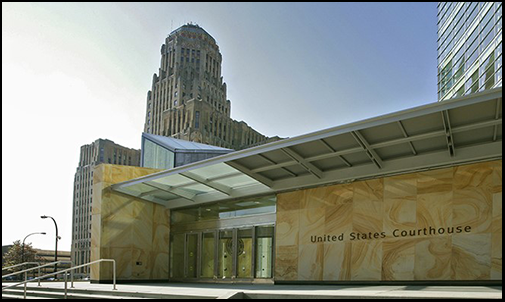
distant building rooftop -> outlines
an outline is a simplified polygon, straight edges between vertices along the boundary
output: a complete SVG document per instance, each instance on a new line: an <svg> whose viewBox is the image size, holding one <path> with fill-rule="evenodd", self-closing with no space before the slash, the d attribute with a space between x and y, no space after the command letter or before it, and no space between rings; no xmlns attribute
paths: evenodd
<svg viewBox="0 0 505 302"><path fill-rule="evenodd" d="M199 34L203 33L209 36L214 42L215 43L216 42L214 38L207 32L204 29L197 25L195 24L189 23L184 25L172 31L170 34L171 35L175 34L182 31L186 31L195 33Z"/></svg>

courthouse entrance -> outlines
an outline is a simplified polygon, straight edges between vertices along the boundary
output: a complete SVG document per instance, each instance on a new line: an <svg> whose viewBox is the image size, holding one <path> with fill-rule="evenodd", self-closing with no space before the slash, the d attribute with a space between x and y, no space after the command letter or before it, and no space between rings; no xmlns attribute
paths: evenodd
<svg viewBox="0 0 505 302"><path fill-rule="evenodd" d="M275 220L275 197L269 197L231 203L221 203L210 206L205 205L200 207L173 211L172 218L170 252L170 279L174 280L215 282L220 281L237 281L251 282L258 279L267 280L273 278L273 272Z"/></svg>

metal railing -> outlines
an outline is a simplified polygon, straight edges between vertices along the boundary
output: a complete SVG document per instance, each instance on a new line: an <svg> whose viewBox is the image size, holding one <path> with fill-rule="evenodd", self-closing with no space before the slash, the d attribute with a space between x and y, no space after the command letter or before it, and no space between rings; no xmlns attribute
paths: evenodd
<svg viewBox="0 0 505 302"><path fill-rule="evenodd" d="M73 270L84 267L89 266L93 264L105 261L109 261L113 262L113 290L117 290L116 285L116 263L114 259L100 259L95 261L84 264L66 269L56 272L48 274L29 280L26 279L26 271L28 270L17 272L18 273L25 272L25 277L25 281L3 287L2 285L2 290L18 286L19 285L24 285L24 299L26 299L26 292L27 286L25 285L29 282L38 281L40 285L40 280L51 276L60 274L64 272L64 280L65 284L64 289L64 298L67 299L67 285L68 279L67 281L68 270L71 274L71 288L74 288L73 283L74 282L73 277ZM56 263L50 263L40 267L54 265ZM34 269L39 268L39 267L35 267Z"/></svg>
<svg viewBox="0 0 505 302"><path fill-rule="evenodd" d="M55 262L47 263L43 265L39 265L39 266L27 269L9 274L2 277L6 277L21 274L19 273L24 273L24 290L26 294L26 284L27 282L37 280L38 282L38 286L42 286L40 284L41 279L44 277L40 277L40 268L51 266L57 264L72 263L69 261L57 261ZM38 277L30 280L27 279L28 272L35 270L36 268L38 271ZM14 286L6 286L5 288L9 288ZM2 290L4 287L2 285ZM17 265L15 266L19 266L21 265Z"/></svg>
<svg viewBox="0 0 505 302"><path fill-rule="evenodd" d="M40 263L38 262L25 262L23 263L7 267L2 267L2 271L7 269L11 269L15 267L23 266L29 264L36 264L40 265Z"/></svg>
<svg viewBox="0 0 505 302"><path fill-rule="evenodd" d="M37 276L40 276L40 263L38 262L25 262L23 263L7 267L3 267L1 271L5 270L10 269L21 266L25 266L30 264L34 264L38 265L38 266L34 268L38 268L38 272ZM19 271L17 272L11 273L6 275L2 275L2 279L12 276L17 275L23 272L24 271ZM40 286L40 281L39 279L38 285ZM25 275L25 279L26 281L26 277Z"/></svg>

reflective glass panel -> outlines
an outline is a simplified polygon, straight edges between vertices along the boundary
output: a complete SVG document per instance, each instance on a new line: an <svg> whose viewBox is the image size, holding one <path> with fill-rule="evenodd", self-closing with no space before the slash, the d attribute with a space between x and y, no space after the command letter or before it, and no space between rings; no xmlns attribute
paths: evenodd
<svg viewBox="0 0 505 302"><path fill-rule="evenodd" d="M174 153L163 147L147 139L143 138L143 150L142 151L143 160L142 158L143 166L148 168L165 169L169 169L174 167Z"/></svg>
<svg viewBox="0 0 505 302"><path fill-rule="evenodd" d="M256 278L272 278L273 243L274 233L274 226L260 226L256 228L256 240L255 251L256 249L255 274Z"/></svg>
<svg viewBox="0 0 505 302"><path fill-rule="evenodd" d="M252 261L253 253L252 255L253 240L253 236L252 228L245 229L239 229L237 232L237 278L252 278Z"/></svg>
<svg viewBox="0 0 505 302"><path fill-rule="evenodd" d="M170 262L171 272L170 276L176 278L180 278L184 277L184 246L185 234L174 234L171 236L170 255Z"/></svg>
<svg viewBox="0 0 505 302"><path fill-rule="evenodd" d="M186 234L186 260L187 258L186 265L186 276L189 278L196 278L197 276L197 262L198 240L198 234Z"/></svg>
<svg viewBox="0 0 505 302"><path fill-rule="evenodd" d="M233 257L235 246L233 242L233 230L222 230L219 232L218 261L218 277L223 279L227 278L231 278L233 275Z"/></svg>
<svg viewBox="0 0 505 302"><path fill-rule="evenodd" d="M214 276L215 258L215 246L216 242L215 237L215 232L209 233L203 233L201 246L202 246L201 269L201 277L206 278L211 278Z"/></svg>

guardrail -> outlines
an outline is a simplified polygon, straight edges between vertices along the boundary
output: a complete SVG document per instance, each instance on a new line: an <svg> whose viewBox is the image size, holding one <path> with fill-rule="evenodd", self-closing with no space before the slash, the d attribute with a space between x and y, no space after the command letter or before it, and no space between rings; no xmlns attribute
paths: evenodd
<svg viewBox="0 0 505 302"><path fill-rule="evenodd" d="M38 268L38 272L37 276L40 276L40 263L38 262L25 262L23 263L7 267L3 267L1 271L5 270L10 269L21 266L25 266L30 264L34 264L39 265L35 268ZM11 273L6 275L2 275L2 279L12 276L17 275L23 272L24 271L19 271L17 272ZM40 286L40 279L38 285ZM25 275L25 279L26 281L26 277Z"/></svg>
<svg viewBox="0 0 505 302"><path fill-rule="evenodd" d="M40 265L40 263L38 262L25 262L23 263L7 267L2 267L2 271L7 269L11 269L15 267L22 266L29 264L36 264Z"/></svg>
<svg viewBox="0 0 505 302"><path fill-rule="evenodd" d="M24 285L24 299L26 299L26 288L27 288L26 284L29 282L38 281L40 285L40 280L51 276L60 274L64 272L64 280L65 284L64 289L64 298L67 299L67 272L70 271L71 273L71 288L73 288L73 270L83 267L89 266L96 263L107 261L113 262L113 290L116 290L116 263L114 259L100 259L95 261L66 269L56 272L48 274L29 280L27 280L27 276L26 272L27 270L18 272L16 273L25 272L25 281L18 283L2 287L2 290L18 286L19 285ZM53 265L56 263L50 263L40 267L49 266L49 265ZM39 267L36 267L35 269ZM28 269L31 270L33 269Z"/></svg>
<svg viewBox="0 0 505 302"><path fill-rule="evenodd" d="M40 276L40 268L51 266L57 264L72 263L69 261L55 261L57 262L46 263L46 264L31 268L16 272L3 276L2 277L2 278L20 274L20 273L24 273L25 285L24 283L25 291L26 292L26 281L38 280L38 286L42 286L40 284L40 280L44 278ZM38 277L31 280L27 280L27 273L36 269L38 269ZM9 268L16 267L14 266L13 266ZM12 287L10 286L9 286L5 288ZM21 265L17 265L15 266L19 266ZM4 288L3 286L2 289Z"/></svg>

